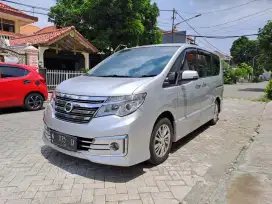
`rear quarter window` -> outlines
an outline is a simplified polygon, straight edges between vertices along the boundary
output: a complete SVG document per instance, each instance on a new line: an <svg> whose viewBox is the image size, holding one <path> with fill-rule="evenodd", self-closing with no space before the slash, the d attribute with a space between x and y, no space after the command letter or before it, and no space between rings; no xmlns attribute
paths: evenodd
<svg viewBox="0 0 272 204"><path fill-rule="evenodd" d="M219 75L220 71L220 60L218 56L213 54L212 55L211 64L212 64L211 68L212 68L211 72L212 76L216 76Z"/></svg>
<svg viewBox="0 0 272 204"><path fill-rule="evenodd" d="M0 67L1 78L14 78L21 77L25 76L29 74L29 71L25 69L17 67L2 66L4 67Z"/></svg>

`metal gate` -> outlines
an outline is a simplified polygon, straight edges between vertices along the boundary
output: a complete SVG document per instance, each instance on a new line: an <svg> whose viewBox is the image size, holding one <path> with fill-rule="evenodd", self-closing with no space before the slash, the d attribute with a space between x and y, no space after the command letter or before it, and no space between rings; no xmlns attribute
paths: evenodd
<svg viewBox="0 0 272 204"><path fill-rule="evenodd" d="M48 89L54 89L57 85L66 80L71 78L79 76L85 73L81 71L59 70L47 70L46 73L46 81Z"/></svg>

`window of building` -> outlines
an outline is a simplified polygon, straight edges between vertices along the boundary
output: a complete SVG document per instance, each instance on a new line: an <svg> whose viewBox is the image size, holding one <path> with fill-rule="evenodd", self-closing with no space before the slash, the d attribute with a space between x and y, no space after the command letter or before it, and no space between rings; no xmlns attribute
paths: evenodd
<svg viewBox="0 0 272 204"><path fill-rule="evenodd" d="M15 30L15 22L10 20L4 19L1 18L0 21L1 19L0 23L1 25L1 29L2 31L13 32L14 34Z"/></svg>

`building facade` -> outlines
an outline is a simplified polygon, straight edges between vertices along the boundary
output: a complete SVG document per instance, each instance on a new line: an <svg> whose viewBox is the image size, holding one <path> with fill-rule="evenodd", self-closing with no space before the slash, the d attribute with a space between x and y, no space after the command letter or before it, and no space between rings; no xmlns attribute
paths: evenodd
<svg viewBox="0 0 272 204"><path fill-rule="evenodd" d="M33 23L38 21L38 18L33 16L28 15L14 8L2 3L0 3L0 39L7 39L7 40L22 36L21 35L20 32L20 28L23 26Z"/></svg>

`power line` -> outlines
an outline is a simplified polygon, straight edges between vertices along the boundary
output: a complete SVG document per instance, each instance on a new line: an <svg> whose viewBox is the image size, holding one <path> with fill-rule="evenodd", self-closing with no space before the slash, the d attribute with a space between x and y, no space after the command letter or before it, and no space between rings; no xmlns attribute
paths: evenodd
<svg viewBox="0 0 272 204"><path fill-rule="evenodd" d="M226 9L221 9L213 11L203 12L196 13L184 12L180 12L182 13L193 14L197 14L201 13L202 15L216 13L229 10L241 7L257 1L260 1L258 0L254 0L244 3L231 7L225 8Z"/></svg>
<svg viewBox="0 0 272 204"><path fill-rule="evenodd" d="M30 13L43 15L48 16L48 14L44 13L42 13L34 11L30 11L26 10L18 9L20 11Z"/></svg>
<svg viewBox="0 0 272 204"><path fill-rule="evenodd" d="M188 35L194 37L209 38L220 39L235 38L242 37L253 36L257 36L260 34L249 34L245 35L241 35L229 36L214 36L200 35Z"/></svg>
<svg viewBox="0 0 272 204"><path fill-rule="evenodd" d="M224 31L224 30L235 26L240 23L249 21L253 19L267 14L267 13L271 13L269 12L269 11L262 14L248 19L241 21L240 22L233 25L232 25L225 27L221 27L223 28L213 30L210 32L211 34L218 31Z"/></svg>
<svg viewBox="0 0 272 204"><path fill-rule="evenodd" d="M254 16L261 13L271 10L272 8L268 8L268 9L263 10L256 13L245 16L231 21L227 21L227 22L211 26L205 27L197 27L200 28L211 28L220 26L235 22L249 17Z"/></svg>
<svg viewBox="0 0 272 204"><path fill-rule="evenodd" d="M28 7L42 10L49 11L51 10L48 8L41 7L35 6L34 6L27 4L17 2L9 0L1 0L1 1L10 3L19 5Z"/></svg>
<svg viewBox="0 0 272 204"><path fill-rule="evenodd" d="M209 41L202 37L203 40L217 50L224 54L226 53L223 52L219 49L210 43ZM187 21L185 21L186 24L193 30L195 31L194 32L198 34L200 36L202 35L194 29ZM175 13L183 20L185 20L178 12Z"/></svg>

